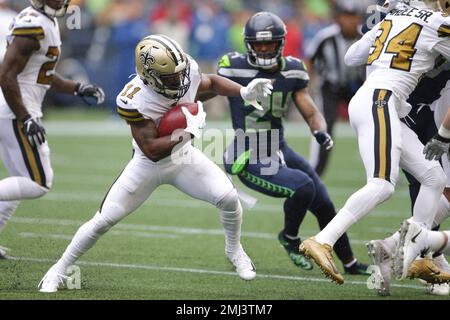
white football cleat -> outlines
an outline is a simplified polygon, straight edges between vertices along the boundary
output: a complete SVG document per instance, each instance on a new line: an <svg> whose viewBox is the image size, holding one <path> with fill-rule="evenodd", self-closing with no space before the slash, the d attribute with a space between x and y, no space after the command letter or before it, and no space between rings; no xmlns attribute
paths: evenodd
<svg viewBox="0 0 450 320"><path fill-rule="evenodd" d="M240 278L247 281L252 280L256 277L256 269L250 257L246 254L241 245L237 251L237 252L226 253L228 260L232 263L236 270Z"/></svg>
<svg viewBox="0 0 450 320"><path fill-rule="evenodd" d="M448 283L445 283L441 284L428 284L427 287L427 291L429 294L443 296L449 295L450 291L450 287Z"/></svg>
<svg viewBox="0 0 450 320"><path fill-rule="evenodd" d="M376 287L377 293L381 296L389 296L390 294L391 281L392 265L392 251L384 240L373 240L366 244L368 249L368 254L371 259L372 265L377 266L378 270L373 275L376 279L377 286Z"/></svg>
<svg viewBox="0 0 450 320"><path fill-rule="evenodd" d="M427 282L421 279L419 279L420 283L426 286L426 292L432 295L434 295L445 296L450 294L450 287L448 283L436 284L427 283ZM434 258L433 259L433 263L442 271L448 273L450 273L450 265L446 259L443 254L442 254Z"/></svg>
<svg viewBox="0 0 450 320"><path fill-rule="evenodd" d="M58 291L58 289L65 287L65 282L69 277L66 276L57 272L54 264L48 271L42 279L38 285L38 288L40 292L47 293L54 293Z"/></svg>
<svg viewBox="0 0 450 320"><path fill-rule="evenodd" d="M11 250L5 247L0 246L0 260L3 259L8 259L7 252L7 251Z"/></svg>
<svg viewBox="0 0 450 320"><path fill-rule="evenodd" d="M426 251L427 239L427 230L423 228L418 224L411 221L406 220L402 222L400 233L400 240L394 254L393 268L397 279L400 280L407 278L409 268L412 262L420 255Z"/></svg>

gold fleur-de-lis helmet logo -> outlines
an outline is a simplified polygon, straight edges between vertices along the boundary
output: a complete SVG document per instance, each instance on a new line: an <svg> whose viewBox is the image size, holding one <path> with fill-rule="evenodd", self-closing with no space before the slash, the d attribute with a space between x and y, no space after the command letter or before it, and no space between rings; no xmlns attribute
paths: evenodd
<svg viewBox="0 0 450 320"><path fill-rule="evenodd" d="M150 67L150 65L155 63L155 59L154 56L151 55L150 52L143 52L140 54L140 58L142 65L145 67L143 68L149 69Z"/></svg>

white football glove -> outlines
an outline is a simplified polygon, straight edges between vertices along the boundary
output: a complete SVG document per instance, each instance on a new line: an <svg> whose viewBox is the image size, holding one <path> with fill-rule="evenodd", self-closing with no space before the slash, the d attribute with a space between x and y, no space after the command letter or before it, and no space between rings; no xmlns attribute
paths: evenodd
<svg viewBox="0 0 450 320"><path fill-rule="evenodd" d="M206 113L204 112L203 105L201 101L197 101L198 107L198 111L197 115L192 115L187 108L183 107L182 106L182 111L186 118L187 127L183 130L191 134L196 138L200 138L201 136L201 131L206 125Z"/></svg>
<svg viewBox="0 0 450 320"><path fill-rule="evenodd" d="M243 100L251 104L255 108L259 110L263 110L263 108L257 101L264 97L271 95L273 88L271 80L267 79L257 78L250 82L246 87L242 87L240 91L241 96Z"/></svg>

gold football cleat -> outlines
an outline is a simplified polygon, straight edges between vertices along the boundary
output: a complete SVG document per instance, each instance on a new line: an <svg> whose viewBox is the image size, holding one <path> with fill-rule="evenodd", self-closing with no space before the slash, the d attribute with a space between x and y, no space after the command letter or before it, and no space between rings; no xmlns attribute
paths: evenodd
<svg viewBox="0 0 450 320"><path fill-rule="evenodd" d="M427 283L436 284L446 283L450 282L450 273L448 273L439 269L438 266L433 263L432 259L428 258L423 259L415 260L411 265L408 270L407 277L411 279L418 278L423 280L427 282Z"/></svg>
<svg viewBox="0 0 450 320"><path fill-rule="evenodd" d="M307 257L311 259L319 266L323 273L333 281L340 285L344 283L344 279L335 265L332 256L332 249L330 245L318 243L313 237L304 241L300 244L299 251Z"/></svg>

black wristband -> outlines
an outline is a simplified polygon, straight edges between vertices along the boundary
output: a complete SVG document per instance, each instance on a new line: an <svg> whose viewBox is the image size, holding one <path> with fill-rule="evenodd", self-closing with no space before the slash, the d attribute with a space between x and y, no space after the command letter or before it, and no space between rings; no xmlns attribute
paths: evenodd
<svg viewBox="0 0 450 320"><path fill-rule="evenodd" d="M22 118L21 121L23 123L27 121L32 118L30 114L28 114Z"/></svg>
<svg viewBox="0 0 450 320"><path fill-rule="evenodd" d="M442 137L439 133L436 133L435 137L434 135L434 139L435 139L442 142L446 143L450 143L450 139Z"/></svg>

